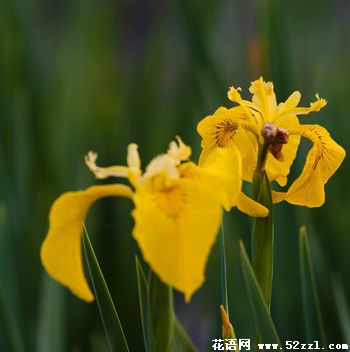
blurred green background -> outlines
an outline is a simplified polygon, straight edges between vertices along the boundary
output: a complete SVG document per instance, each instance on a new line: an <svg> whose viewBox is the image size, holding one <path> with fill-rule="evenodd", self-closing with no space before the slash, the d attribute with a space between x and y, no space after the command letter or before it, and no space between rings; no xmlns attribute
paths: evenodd
<svg viewBox="0 0 350 352"><path fill-rule="evenodd" d="M98 151L103 165L125 164L127 143L138 143L144 166L155 155L166 150L168 142L178 134L193 147L193 159L198 160L200 140L195 125L219 106L231 106L225 95L230 85L242 86L246 93L251 81L263 75L265 79L274 81L277 98L283 101L294 89L302 92L304 105L312 101L316 92L329 101L327 107L321 112L301 120L317 122L327 127L336 141L349 150L350 34L350 4L347 0L267 1L237 0L167 0L108 0L45 1L2 0L0 7L0 351L103 351L107 348L97 305L81 302L47 276L39 261L39 249L48 227L48 213L53 200L65 191L82 189L96 182L83 163L83 156L90 150ZM299 208L284 203L275 207L275 270L272 312L282 340L304 340L298 253L298 228L305 223L310 233L311 249L329 342L347 342L339 321L346 319L344 297L350 292L349 258L350 246L350 208L349 165L347 159L326 187L327 203L320 209ZM132 351L143 351L134 257L138 250L132 236L131 203L123 199L107 199L98 202L89 213L87 226L126 333ZM219 306L220 302L220 249L217 243L209 259L206 283L187 306L180 295L176 295L176 308L181 321L201 351L210 351L211 340L220 336ZM254 335L254 324L240 268L237 245L241 237L249 248L250 219L235 210L225 216L225 233L229 247L229 272L231 319L240 338ZM309 145L304 144L292 172L293 178L301 168Z"/></svg>

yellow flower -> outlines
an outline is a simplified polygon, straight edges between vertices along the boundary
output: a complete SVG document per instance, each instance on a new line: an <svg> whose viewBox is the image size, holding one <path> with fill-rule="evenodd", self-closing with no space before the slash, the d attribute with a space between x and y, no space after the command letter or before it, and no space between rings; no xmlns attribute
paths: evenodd
<svg viewBox="0 0 350 352"><path fill-rule="evenodd" d="M133 236L138 243L144 258L153 270L162 280L185 294L185 298L188 302L192 295L203 283L207 258L215 241L222 217L222 207L228 210L235 205L247 212L259 216L267 216L267 209L241 194L241 182L240 173L236 173L236 168L240 168L240 159L238 151L218 150L213 152L201 168L188 160L192 150L178 138L177 142L171 142L167 153L158 156L151 161L142 175L141 164L136 144L128 145L127 166L100 167L96 165L97 154L90 152L85 159L87 165L97 178L102 179L109 177L127 177L133 189L125 185L118 184L93 186L82 191L65 193L56 200L51 208L49 230L41 249L41 260L49 274L83 300L92 301L94 297L86 281L83 270L81 248L81 237L84 219L91 205L100 198L110 196L119 196L129 198L136 204L131 214L135 221Z"/></svg>
<svg viewBox="0 0 350 352"><path fill-rule="evenodd" d="M272 82L265 82L261 79L252 82L249 90L253 94L252 101L242 99L240 93L241 89L231 87L228 92L228 98L239 105L229 109L221 107L212 115L206 117L198 125L198 131L202 138L202 151L199 164L204 163L209 156L218 149L239 149L242 160L242 178L247 181L252 182L253 175L257 167L265 169L271 182L275 180L281 187L286 185L291 166L296 155L301 136L310 140L314 144L309 152L303 169L298 178L294 181L286 192L273 192L273 201L277 203L283 200L293 204L311 207L321 206L325 200L324 186L328 180L336 171L345 157L345 151L330 136L326 129L318 125L306 124L300 124L297 115L304 115L318 111L326 105L326 101L316 95L317 100L308 107L298 107L301 95L298 91L293 92L285 102L277 104ZM258 158L262 161L262 165L257 165Z"/></svg>

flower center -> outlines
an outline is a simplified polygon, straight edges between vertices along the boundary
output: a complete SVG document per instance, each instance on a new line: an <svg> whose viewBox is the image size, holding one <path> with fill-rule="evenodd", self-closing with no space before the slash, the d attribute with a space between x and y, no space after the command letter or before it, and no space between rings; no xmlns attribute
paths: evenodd
<svg viewBox="0 0 350 352"><path fill-rule="evenodd" d="M280 160L282 159L282 149L283 145L287 143L289 139L289 133L286 129L279 128L274 125L270 123L265 123L262 128L262 132L261 132L264 139L265 143L268 147L269 152L277 159Z"/></svg>
<svg viewBox="0 0 350 352"><path fill-rule="evenodd" d="M235 134L238 126L230 120L226 120L221 122L217 126L216 125L217 129L215 133L216 135L217 145L220 147L225 147Z"/></svg>
<svg viewBox="0 0 350 352"><path fill-rule="evenodd" d="M185 196L177 186L174 186L168 189L156 192L155 195L158 206L169 216L175 218L180 214L183 207L185 203Z"/></svg>

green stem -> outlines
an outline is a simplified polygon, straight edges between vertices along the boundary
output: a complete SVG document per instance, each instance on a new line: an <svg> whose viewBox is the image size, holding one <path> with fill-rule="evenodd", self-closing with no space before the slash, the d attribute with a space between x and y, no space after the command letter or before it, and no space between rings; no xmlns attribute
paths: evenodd
<svg viewBox="0 0 350 352"><path fill-rule="evenodd" d="M267 175L263 168L259 168L254 174L253 183L253 198L255 200L269 209L269 216L262 218L255 218L253 223L252 236L252 265L258 282L260 286L268 311L270 309L272 289L273 269L273 255L274 233L272 213L272 198L269 180ZM259 165L261 166L265 164L264 158L260 158ZM266 156L264 152L265 148L262 148L262 153Z"/></svg>
<svg viewBox="0 0 350 352"><path fill-rule="evenodd" d="M150 326L151 338L152 352L171 352L174 335L174 320L173 299L173 295L171 287L163 283L155 273L151 272L149 280L149 308Z"/></svg>

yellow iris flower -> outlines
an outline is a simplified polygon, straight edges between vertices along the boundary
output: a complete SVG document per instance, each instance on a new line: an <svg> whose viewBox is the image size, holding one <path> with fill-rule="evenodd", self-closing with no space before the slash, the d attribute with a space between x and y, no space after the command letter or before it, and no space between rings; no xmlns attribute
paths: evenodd
<svg viewBox="0 0 350 352"><path fill-rule="evenodd" d="M308 107L298 107L301 95L298 91L293 92L285 102L277 104L272 82L265 82L261 78L252 83L249 89L252 94L252 101L242 99L239 88L230 88L228 92L228 98L239 105L229 109L221 107L212 115L206 117L198 125L197 129L202 138L202 151L199 164L204 163L209 156L218 149L239 149L242 160L242 178L251 183L261 151L265 149L266 153L261 167L265 169L270 181L276 181L281 187L286 185L291 166L296 155L301 136L310 140L314 144L308 153L304 167L300 175L285 192L272 192L273 202L277 203L285 200L292 204L314 207L321 206L325 200L324 186L341 164L345 156L345 150L333 140L326 129L319 125L307 124L300 124L297 116L307 114L318 111L326 105L326 101L316 96L317 100Z"/></svg>
<svg viewBox="0 0 350 352"><path fill-rule="evenodd" d="M81 240L84 220L91 205L100 198L110 196L117 196L129 198L134 202L135 207L132 212L135 223L133 234L142 252L144 258L156 274L166 283L184 293L187 302L192 295L203 283L207 259L216 238L222 217L222 206L227 210L236 205L243 211L255 216L266 216L268 212L264 207L245 196L241 191L241 182L240 173L235 171L240 168L239 152L222 149L214 151L200 167L188 160L192 150L178 138L176 142L171 142L167 153L158 156L151 161L142 175L137 144L128 145L127 166L100 167L96 165L97 154L90 152L85 159L87 165L97 178L102 179L109 177L127 177L133 189L123 184L96 185L82 191L65 193L56 200L51 208L49 230L41 249L41 260L48 273L55 279L67 287L80 298L91 302L94 298L85 278L82 263Z"/></svg>

